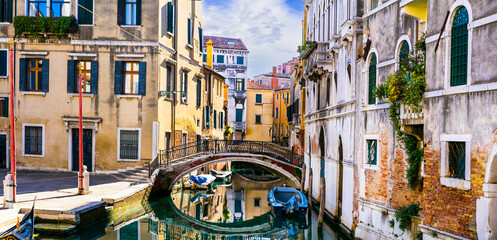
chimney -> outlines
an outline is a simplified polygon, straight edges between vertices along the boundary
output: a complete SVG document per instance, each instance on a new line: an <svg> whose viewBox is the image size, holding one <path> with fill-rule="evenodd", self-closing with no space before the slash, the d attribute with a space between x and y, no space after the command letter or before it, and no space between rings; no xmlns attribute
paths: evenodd
<svg viewBox="0 0 497 240"><path fill-rule="evenodd" d="M273 77L271 79L271 88L274 90L278 89L278 84L277 71L277 67L273 67Z"/></svg>
<svg viewBox="0 0 497 240"><path fill-rule="evenodd" d="M275 77L277 76L277 67L273 67L273 74L272 72L274 78Z"/></svg>
<svg viewBox="0 0 497 240"><path fill-rule="evenodd" d="M207 67L212 69L213 67L213 47L214 43L210 40L209 39L206 43L207 49L207 64L206 62Z"/></svg>

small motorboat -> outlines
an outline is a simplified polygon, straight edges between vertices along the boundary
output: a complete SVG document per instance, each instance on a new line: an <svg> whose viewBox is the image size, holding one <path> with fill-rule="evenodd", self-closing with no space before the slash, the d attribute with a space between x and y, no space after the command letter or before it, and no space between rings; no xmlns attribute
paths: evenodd
<svg viewBox="0 0 497 240"><path fill-rule="evenodd" d="M199 176L192 175L190 176L190 180L186 181L184 185L186 189L187 188L191 188L191 189L195 188L206 189L210 189L212 184L216 178L216 177L213 176L209 174L208 174L197 175Z"/></svg>
<svg viewBox="0 0 497 240"><path fill-rule="evenodd" d="M211 170L210 172L212 176L216 177L215 181L218 181L231 182L232 172L230 171L219 171Z"/></svg>
<svg viewBox="0 0 497 240"><path fill-rule="evenodd" d="M291 216L297 215L301 217L305 216L307 212L308 204L306 196L303 193L292 187L282 186L284 187L276 187L268 193L268 203L271 207L271 211L276 217L280 217L284 215Z"/></svg>

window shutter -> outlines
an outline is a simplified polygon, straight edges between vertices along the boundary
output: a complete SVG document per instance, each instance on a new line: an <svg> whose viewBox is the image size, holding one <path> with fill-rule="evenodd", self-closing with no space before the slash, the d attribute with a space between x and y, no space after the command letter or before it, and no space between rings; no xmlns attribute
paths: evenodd
<svg viewBox="0 0 497 240"><path fill-rule="evenodd" d="M199 27L198 29L199 33L199 41L202 45L203 43L203 32L202 28Z"/></svg>
<svg viewBox="0 0 497 240"><path fill-rule="evenodd" d="M140 0L136 0L136 25L141 25L142 9L142 1Z"/></svg>
<svg viewBox="0 0 497 240"><path fill-rule="evenodd" d="M204 111L203 113L204 117L203 122L204 124L204 128L207 128L207 113L206 115L207 111L207 106L204 106Z"/></svg>
<svg viewBox="0 0 497 240"><path fill-rule="evenodd" d="M87 11L86 9L93 11L93 0L79 0L78 3L82 6L78 6L78 24L93 24L93 15L92 13Z"/></svg>
<svg viewBox="0 0 497 240"><path fill-rule="evenodd" d="M8 8L7 15L6 17L8 22L13 22L13 0L8 0L7 5L8 3Z"/></svg>
<svg viewBox="0 0 497 240"><path fill-rule="evenodd" d="M201 105L201 80L197 80L197 105L199 108Z"/></svg>
<svg viewBox="0 0 497 240"><path fill-rule="evenodd" d="M217 127L217 112L218 111L214 110L214 117L213 115L214 123L214 129L218 128Z"/></svg>
<svg viewBox="0 0 497 240"><path fill-rule="evenodd" d="M114 93L117 94L122 94L122 84L123 76L122 78L123 70L123 62L121 61L116 61L115 64L115 76L114 89Z"/></svg>
<svg viewBox="0 0 497 240"><path fill-rule="evenodd" d="M118 0L118 10L117 17L118 17L117 21L118 25L124 25L125 23L125 3L124 5L125 0Z"/></svg>
<svg viewBox="0 0 497 240"><path fill-rule="evenodd" d="M8 117L9 115L9 98L7 97L5 97L3 103L3 107L4 111L3 113L3 117Z"/></svg>
<svg viewBox="0 0 497 240"><path fill-rule="evenodd" d="M242 91L245 91L245 79L242 79Z"/></svg>
<svg viewBox="0 0 497 240"><path fill-rule="evenodd" d="M98 61L91 61L91 93L93 94L97 94L98 92Z"/></svg>
<svg viewBox="0 0 497 240"><path fill-rule="evenodd" d="M4 50L3 50L1 51L0 52L0 76L7 76L8 57L8 51Z"/></svg>
<svg viewBox="0 0 497 240"><path fill-rule="evenodd" d="M43 59L42 62L42 86L41 88L43 92L49 92L49 75L50 77L49 70L49 59Z"/></svg>
<svg viewBox="0 0 497 240"><path fill-rule="evenodd" d="M27 72L27 59L25 58L20 58L20 65L19 67L20 71L19 76L20 77L19 88L20 91L26 91Z"/></svg>
<svg viewBox="0 0 497 240"><path fill-rule="evenodd" d="M67 93L74 93L79 91L76 91L76 85L79 86L79 80L80 79L76 80L76 61L74 60L68 60L67 67ZM78 82L78 84L75 83Z"/></svg>
<svg viewBox="0 0 497 240"><path fill-rule="evenodd" d="M192 45L190 44L192 44L192 38L191 40L192 35L192 31L191 27L192 29L191 25L192 27L191 19L188 19L187 25L188 31L188 44Z"/></svg>
<svg viewBox="0 0 497 240"><path fill-rule="evenodd" d="M146 95L146 62L140 62L139 65L139 92L138 90L139 95Z"/></svg>
<svg viewBox="0 0 497 240"><path fill-rule="evenodd" d="M169 1L168 5L167 26L167 31L171 33L174 33L174 6L171 1L170 3Z"/></svg>

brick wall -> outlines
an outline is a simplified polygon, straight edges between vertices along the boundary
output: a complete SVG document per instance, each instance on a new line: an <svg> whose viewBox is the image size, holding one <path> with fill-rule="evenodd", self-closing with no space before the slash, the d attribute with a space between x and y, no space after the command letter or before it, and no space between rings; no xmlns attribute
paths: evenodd
<svg viewBox="0 0 497 240"><path fill-rule="evenodd" d="M475 222L476 206L476 200L483 195L482 185L484 182L485 168L485 164L488 158L489 152L486 147L477 147L472 149L471 154L471 189L466 191L441 185L440 180L441 154L440 150L435 149L430 143L425 148L424 159L425 157L425 166L424 168L426 176L424 180L422 203L424 219L422 224L447 232L467 238L475 239L477 238Z"/></svg>

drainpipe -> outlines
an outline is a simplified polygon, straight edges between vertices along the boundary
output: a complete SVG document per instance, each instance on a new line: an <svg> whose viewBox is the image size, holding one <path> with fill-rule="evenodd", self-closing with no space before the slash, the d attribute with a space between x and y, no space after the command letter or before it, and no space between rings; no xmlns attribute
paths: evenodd
<svg viewBox="0 0 497 240"><path fill-rule="evenodd" d="M173 99L171 104L172 108L171 120L172 128L171 126L172 132L172 147L176 147L176 141L175 143L176 138L175 123L175 117L176 113L175 113L177 101L176 102L177 79L179 72L178 65L179 63L178 58L179 60L178 43L178 10L178 1L173 0L174 6L174 23L175 21L174 28L174 36L173 47L175 51L174 57L176 61L176 65L174 69L174 75L175 73L173 88Z"/></svg>

